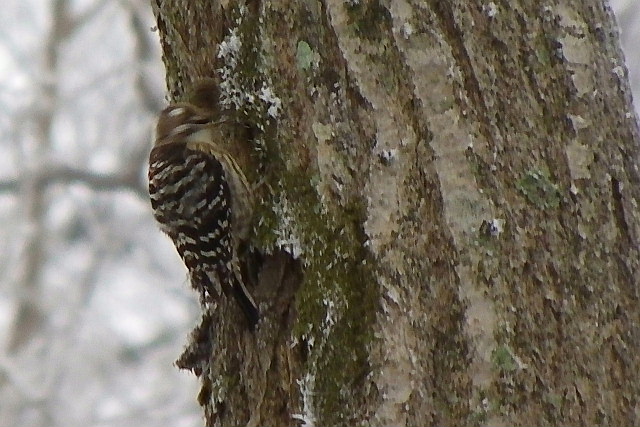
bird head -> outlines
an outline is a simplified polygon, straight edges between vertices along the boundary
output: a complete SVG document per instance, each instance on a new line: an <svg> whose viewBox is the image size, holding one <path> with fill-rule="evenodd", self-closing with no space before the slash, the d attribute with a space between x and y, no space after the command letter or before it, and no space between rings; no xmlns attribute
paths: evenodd
<svg viewBox="0 0 640 427"><path fill-rule="evenodd" d="M188 103L177 103L167 106L160 114L156 128L156 145L160 145L173 142L192 140L202 132L208 132L208 128L212 125L213 116L205 110Z"/></svg>

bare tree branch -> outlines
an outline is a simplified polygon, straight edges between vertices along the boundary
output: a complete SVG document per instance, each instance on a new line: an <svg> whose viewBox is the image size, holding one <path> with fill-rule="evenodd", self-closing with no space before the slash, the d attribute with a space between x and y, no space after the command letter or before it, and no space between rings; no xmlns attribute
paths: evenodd
<svg viewBox="0 0 640 427"><path fill-rule="evenodd" d="M39 308L39 297L38 280L43 264L43 239L44 195L36 179L26 179L20 182L20 192L22 196L25 219L30 223L25 241L24 254L17 270L16 292L19 298L19 304L8 347L10 353L14 353L33 337L34 330L38 329L44 317ZM30 157L24 159L23 169L28 170L30 165L43 164L42 160L49 146L57 94L57 76L59 68L59 46L63 41L69 25L69 2L65 0L55 0L52 7L52 23L43 53L44 59L42 74L45 78L39 85L34 108L36 114L31 119L35 126L36 147L29 153Z"/></svg>
<svg viewBox="0 0 640 427"><path fill-rule="evenodd" d="M162 98L158 96L145 72L144 65L153 59L152 54L155 50L155 40L153 43L150 36L150 28L145 23L143 19L143 12L133 4L128 3L130 11L130 24L135 40L134 51L134 55L138 60L137 62L141 65L136 73L135 88L148 111L154 114L163 108Z"/></svg>
<svg viewBox="0 0 640 427"><path fill-rule="evenodd" d="M111 191L124 190L131 191L145 200L148 196L146 187L142 182L136 170L125 174L103 174L97 173L87 170L79 169L66 166L58 166L47 170L37 171L35 176L31 178L35 181L35 186L41 189L52 184L66 184L77 183L85 185L94 190L99 191ZM22 186L19 179L0 181L0 192L18 192Z"/></svg>

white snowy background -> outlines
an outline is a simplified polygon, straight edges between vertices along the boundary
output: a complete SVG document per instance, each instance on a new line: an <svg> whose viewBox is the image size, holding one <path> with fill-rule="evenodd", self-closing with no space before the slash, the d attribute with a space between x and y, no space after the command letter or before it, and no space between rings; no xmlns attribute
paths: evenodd
<svg viewBox="0 0 640 427"><path fill-rule="evenodd" d="M197 382L192 374L179 371L172 365L198 315L196 297L187 284L184 269L172 245L154 225L146 195L146 163L154 117L164 104L164 75L154 21L147 0L5 0L0 11L0 270L0 427L150 426L201 427L201 413L196 404ZM613 0L637 101L640 81L640 51L633 43L640 38L640 0Z"/></svg>

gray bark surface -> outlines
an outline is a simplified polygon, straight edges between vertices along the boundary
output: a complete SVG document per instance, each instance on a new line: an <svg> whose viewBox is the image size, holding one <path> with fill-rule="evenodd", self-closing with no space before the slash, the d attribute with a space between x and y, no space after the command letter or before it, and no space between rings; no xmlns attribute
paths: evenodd
<svg viewBox="0 0 640 427"><path fill-rule="evenodd" d="M179 365L196 371L202 379L201 402L209 425L638 425L640 385L638 285L639 212L638 130L614 20L608 7L601 1L511 2L409 1L166 1L153 2L163 47L170 98L181 101L199 78L219 77L223 102L236 112L237 118L258 130L250 179L263 184L251 244L265 254L254 293L265 316L255 333L244 330L238 310L223 301L218 311L206 314Z"/></svg>

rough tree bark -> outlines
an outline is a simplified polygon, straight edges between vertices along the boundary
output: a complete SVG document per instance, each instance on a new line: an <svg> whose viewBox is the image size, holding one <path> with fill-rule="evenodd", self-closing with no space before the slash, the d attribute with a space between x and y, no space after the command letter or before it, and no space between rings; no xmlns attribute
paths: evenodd
<svg viewBox="0 0 640 427"><path fill-rule="evenodd" d="M507 1L401 0L211 1L153 0L163 48L170 100L182 99L200 77L219 77L223 104L232 107L237 119L258 131L250 144L259 164L249 172L254 182L264 179L251 244L264 254L254 291L264 316L255 334L247 331L236 308L224 302L218 311L205 314L178 364L199 374L203 385L199 398L209 425L640 425L640 382L638 284L639 215L638 130L614 20L606 3L597 0Z"/></svg>

